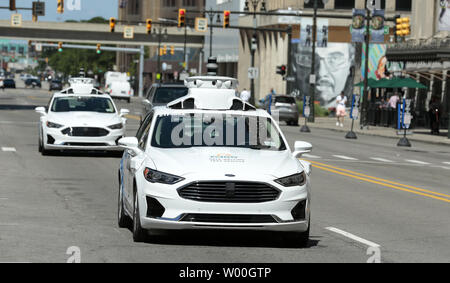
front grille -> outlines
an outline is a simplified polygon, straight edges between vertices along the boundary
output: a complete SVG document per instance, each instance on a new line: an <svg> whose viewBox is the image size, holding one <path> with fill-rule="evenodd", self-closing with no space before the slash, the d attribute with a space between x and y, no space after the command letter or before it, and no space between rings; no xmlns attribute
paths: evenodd
<svg viewBox="0 0 450 283"><path fill-rule="evenodd" d="M64 143L65 146L70 146L91 147L104 147L109 146L108 144L104 143L77 143L71 142L73 143Z"/></svg>
<svg viewBox="0 0 450 283"><path fill-rule="evenodd" d="M187 214L179 221L184 222L207 223L216 223L239 224L254 224L273 223L277 223L273 217L269 215L232 215L210 214Z"/></svg>
<svg viewBox="0 0 450 283"><path fill-rule="evenodd" d="M197 182L186 186L178 190L180 196L185 199L202 202L231 203L259 203L273 201L277 199L280 193L278 190L267 184L262 183L244 182Z"/></svg>
<svg viewBox="0 0 450 283"><path fill-rule="evenodd" d="M63 130L62 129L62 133L65 135L76 137L100 137L107 136L110 132L105 129L101 128L85 127L76 127L70 128L70 127Z"/></svg>

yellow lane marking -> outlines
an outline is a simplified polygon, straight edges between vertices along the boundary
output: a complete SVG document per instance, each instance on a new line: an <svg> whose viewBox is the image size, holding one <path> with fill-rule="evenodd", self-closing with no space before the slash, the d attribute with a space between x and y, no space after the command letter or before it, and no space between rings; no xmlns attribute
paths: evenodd
<svg viewBox="0 0 450 283"><path fill-rule="evenodd" d="M125 115L125 117L131 119L139 121L141 120L140 116L134 115Z"/></svg>
<svg viewBox="0 0 450 283"><path fill-rule="evenodd" d="M382 186L391 188L415 194L439 200L449 203L450 203L450 200L432 195L419 192L407 189L401 187L388 184L380 182L366 178L360 177L335 170L317 165L313 165L313 167L337 174L345 176L364 181L371 183L380 185Z"/></svg>
<svg viewBox="0 0 450 283"><path fill-rule="evenodd" d="M27 96L27 98L33 100L37 100L41 101L42 100L49 101L50 99L50 97L39 97L31 96Z"/></svg>
<svg viewBox="0 0 450 283"><path fill-rule="evenodd" d="M313 164L323 166L325 167L334 169L345 172L355 175L360 176L387 183L394 185L400 186L411 189L423 192L445 197L450 198L450 195L445 194L432 191L412 186L403 184L388 180L371 176L345 169L318 162L308 160L308 162L309 162Z"/></svg>

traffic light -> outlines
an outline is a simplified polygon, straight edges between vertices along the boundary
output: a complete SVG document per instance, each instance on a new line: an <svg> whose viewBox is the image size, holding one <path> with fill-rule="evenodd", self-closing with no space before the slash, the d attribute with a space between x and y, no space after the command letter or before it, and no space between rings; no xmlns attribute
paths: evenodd
<svg viewBox="0 0 450 283"><path fill-rule="evenodd" d="M282 66L277 66L277 71L276 73L282 76L285 76L286 75L287 67L286 65L280 65Z"/></svg>
<svg viewBox="0 0 450 283"><path fill-rule="evenodd" d="M397 19L396 17L396 35L398 36L405 37L409 35L410 35L411 31L410 20L410 18L406 17L402 18L398 17Z"/></svg>
<svg viewBox="0 0 450 283"><path fill-rule="evenodd" d="M109 22L110 26L110 32L115 32L116 19L113 17L111 17Z"/></svg>
<svg viewBox="0 0 450 283"><path fill-rule="evenodd" d="M179 9L178 16L178 28L184 27L186 24L186 9Z"/></svg>
<svg viewBox="0 0 450 283"><path fill-rule="evenodd" d="M97 46L96 50L97 54L101 54L101 44L97 44Z"/></svg>
<svg viewBox="0 0 450 283"><path fill-rule="evenodd" d="M159 51L159 55L160 57L164 55L164 53L163 48L160 48Z"/></svg>
<svg viewBox="0 0 450 283"><path fill-rule="evenodd" d="M152 30L152 19L148 19L147 18L146 23L147 34L151 34Z"/></svg>
<svg viewBox="0 0 450 283"><path fill-rule="evenodd" d="M171 46L170 50L170 54L173 55L175 54L175 50L174 46Z"/></svg>
<svg viewBox="0 0 450 283"><path fill-rule="evenodd" d="M228 11L224 11L223 15L224 19L223 24L223 28L229 28L230 26L230 20L231 12L227 10Z"/></svg>
<svg viewBox="0 0 450 283"><path fill-rule="evenodd" d="M229 28L230 26L230 18L231 12L229 11L224 11L223 16L224 17L223 26L225 28Z"/></svg>
<svg viewBox="0 0 450 283"><path fill-rule="evenodd" d="M16 1L14 0L10 0L9 9L9 10L13 11L16 10Z"/></svg>
<svg viewBox="0 0 450 283"><path fill-rule="evenodd" d="M167 45L164 45L163 50L163 55L167 55Z"/></svg>
<svg viewBox="0 0 450 283"><path fill-rule="evenodd" d="M58 52L62 52L63 50L63 42L58 42Z"/></svg>
<svg viewBox="0 0 450 283"><path fill-rule="evenodd" d="M57 13L62 14L64 13L64 0L57 0Z"/></svg>

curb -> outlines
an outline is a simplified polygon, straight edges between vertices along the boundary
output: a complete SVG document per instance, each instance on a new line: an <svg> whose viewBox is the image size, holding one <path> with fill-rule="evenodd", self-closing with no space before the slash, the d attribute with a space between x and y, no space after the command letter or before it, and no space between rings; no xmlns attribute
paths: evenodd
<svg viewBox="0 0 450 283"><path fill-rule="evenodd" d="M449 138L449 142L440 141L424 140L414 138L414 136L410 136L407 138L411 141L415 142L419 142L438 145L445 145L449 146L450 144L450 140ZM357 135L361 135L379 137L387 138L395 140L399 140L401 136L397 137L389 136L381 134L375 133L365 132L361 132L357 130L358 131L354 131ZM316 126L311 123L307 125L312 129L316 129L329 130L334 132L345 133L351 130L349 129L345 129L331 128Z"/></svg>

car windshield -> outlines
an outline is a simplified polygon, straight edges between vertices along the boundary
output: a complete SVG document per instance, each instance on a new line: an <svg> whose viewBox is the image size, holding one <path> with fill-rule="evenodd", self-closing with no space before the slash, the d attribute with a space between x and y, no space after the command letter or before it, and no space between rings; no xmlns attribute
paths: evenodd
<svg viewBox="0 0 450 283"><path fill-rule="evenodd" d="M115 109L113 103L109 98L97 97L81 97L72 96L68 97L61 97L55 98L50 111L57 112L87 112L110 113L115 113Z"/></svg>
<svg viewBox="0 0 450 283"><path fill-rule="evenodd" d="M220 114L191 114L175 116L169 115L165 116L161 116L157 118L152 138L152 147L167 149L180 148L203 147L220 147L247 148L255 150L262 150L283 151L287 148L280 134L269 118L261 117L239 116Z"/></svg>
<svg viewBox="0 0 450 283"><path fill-rule="evenodd" d="M280 103L295 104L295 98L293 97L276 97L275 99L275 103Z"/></svg>
<svg viewBox="0 0 450 283"><path fill-rule="evenodd" d="M175 100L185 96L188 94L188 89L183 87L163 87L157 89L155 94L154 96L153 103L156 104L167 104Z"/></svg>

